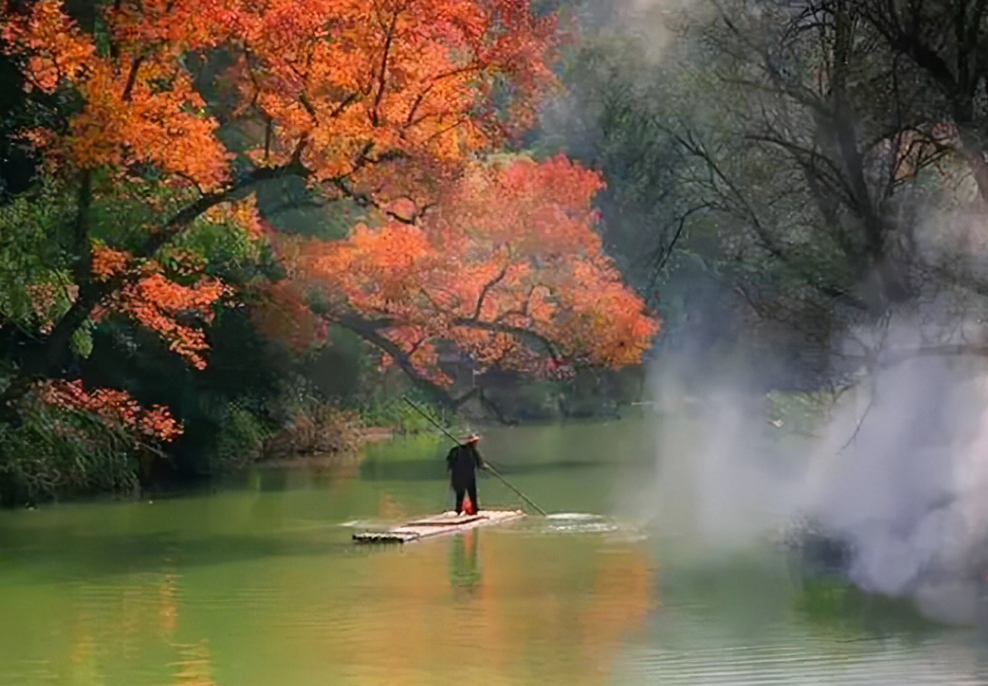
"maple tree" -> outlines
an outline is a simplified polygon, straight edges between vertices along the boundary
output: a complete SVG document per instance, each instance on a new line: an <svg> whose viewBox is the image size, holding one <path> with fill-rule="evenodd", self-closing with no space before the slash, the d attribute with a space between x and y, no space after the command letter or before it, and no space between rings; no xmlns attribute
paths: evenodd
<svg viewBox="0 0 988 686"><path fill-rule="evenodd" d="M46 404L66 410L88 412L110 425L125 429L136 437L151 438L164 443L170 442L182 434L183 428L171 415L169 409L156 404L149 409L143 408L128 392L114 389L100 388L87 392L80 381L51 380L43 383L38 389L38 398Z"/></svg>
<svg viewBox="0 0 988 686"><path fill-rule="evenodd" d="M196 313L204 324L211 322L215 314L213 307L229 290L221 281L198 274L195 266L186 266L182 271L187 275L194 275L198 277L193 285L185 285L167 277L155 260L145 261L134 278L128 278L135 269L128 253L103 246L96 246L93 252L92 273L95 281L101 283L120 278L126 285L109 295L105 306L97 306L92 315L97 320L114 310L125 312L142 325L160 335L168 344L169 349L177 353L198 369L205 368L206 362L202 354L208 348L202 328L181 323L176 316L180 313Z"/></svg>
<svg viewBox="0 0 988 686"><path fill-rule="evenodd" d="M547 371L547 360L568 360L615 366L636 362L658 327L600 249L591 202L601 180L564 160L484 162L534 122L539 101L556 83L550 66L559 37L554 15L538 16L525 0L119 0L101 10L99 40L71 20L58 0L39 0L24 7L7 4L0 15L3 51L21 66L26 90L57 114L19 132L42 155L46 171L75 193L71 272L46 329L25 339L17 327L3 327L18 342L24 368L43 376L61 375L77 331L112 314L123 314L152 330L196 368L206 365L206 327L219 303L235 298L235 289L193 259L166 266L164 254L202 226L221 223L257 242L275 241L291 279L265 287L268 306L257 312L262 328L292 330L297 346L325 334L327 321L348 326L378 346L416 377L444 384L435 345L447 340L485 365L497 364L529 371ZM310 192L331 202L345 199L367 208L370 218L339 243L280 239L265 225L251 193L257 184L291 175L305 179ZM115 202L144 208L140 222L122 215L108 238L93 234L94 208ZM330 307L318 316L306 305L311 289L323 290Z"/></svg>
<svg viewBox="0 0 988 686"><path fill-rule="evenodd" d="M625 286L610 259L603 254L592 200L602 184L599 176L559 156L541 163L526 158L496 161L473 169L444 191L436 208L415 225L395 219L377 226L358 225L345 241L283 241L285 259L292 263L296 280L322 290L326 319L347 326L377 345L412 375L444 386L450 381L438 366L437 345L445 340L471 356L483 368L493 365L543 374L579 364L616 367L637 362L659 327L646 313L642 300ZM405 202L388 208L396 217L415 210ZM313 328L307 319L289 330L295 335Z"/></svg>

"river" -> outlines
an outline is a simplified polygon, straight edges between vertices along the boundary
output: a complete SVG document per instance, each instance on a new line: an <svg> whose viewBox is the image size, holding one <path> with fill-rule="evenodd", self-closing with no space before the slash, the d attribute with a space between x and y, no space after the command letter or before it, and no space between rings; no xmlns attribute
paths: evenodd
<svg viewBox="0 0 988 686"><path fill-rule="evenodd" d="M273 686L615 684L988 684L988 642L980 629L944 627L922 620L907 602L869 597L832 579L795 573L791 559L767 547L700 549L686 537L656 526L647 504L656 496L656 443L645 420L619 422L488 430L481 446L509 480L556 517L530 517L513 524L398 547L352 545L350 537L355 530L437 510L449 502L444 483L442 444L433 439L398 440L369 447L364 461L308 468L260 468L208 490L136 502L62 504L0 514L0 686ZM517 506L518 498L494 480L481 481L481 504Z"/></svg>

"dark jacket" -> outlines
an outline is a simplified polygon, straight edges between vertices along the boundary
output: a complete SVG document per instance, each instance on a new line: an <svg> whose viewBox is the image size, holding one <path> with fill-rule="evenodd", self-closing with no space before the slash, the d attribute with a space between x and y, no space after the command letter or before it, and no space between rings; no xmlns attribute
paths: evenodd
<svg viewBox="0 0 988 686"><path fill-rule="evenodd" d="M453 447L447 455L447 468L451 476L451 485L455 488L464 488L475 479L475 468L484 468L484 462L474 443Z"/></svg>

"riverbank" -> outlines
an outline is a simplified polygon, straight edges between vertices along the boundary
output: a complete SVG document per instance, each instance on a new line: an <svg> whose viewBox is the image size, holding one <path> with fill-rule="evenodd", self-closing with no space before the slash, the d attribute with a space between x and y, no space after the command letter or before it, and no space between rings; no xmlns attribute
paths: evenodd
<svg viewBox="0 0 988 686"><path fill-rule="evenodd" d="M391 427L363 427L356 432L356 444L353 449L327 452L304 453L264 459L256 463L256 466L271 469L309 468L314 467L331 468L357 464L364 458L363 449L369 445L391 440L395 437L395 431Z"/></svg>

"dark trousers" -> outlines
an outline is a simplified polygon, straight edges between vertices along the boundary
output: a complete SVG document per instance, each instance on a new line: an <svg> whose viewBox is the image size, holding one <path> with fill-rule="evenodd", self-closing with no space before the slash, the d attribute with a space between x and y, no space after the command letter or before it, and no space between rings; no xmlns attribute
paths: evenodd
<svg viewBox="0 0 988 686"><path fill-rule="evenodd" d="M479 504L477 494L477 489L476 480L474 478L466 484L454 486L456 497L456 513L461 513L463 509L464 494L469 493L470 499L474 506L475 510L479 511Z"/></svg>

